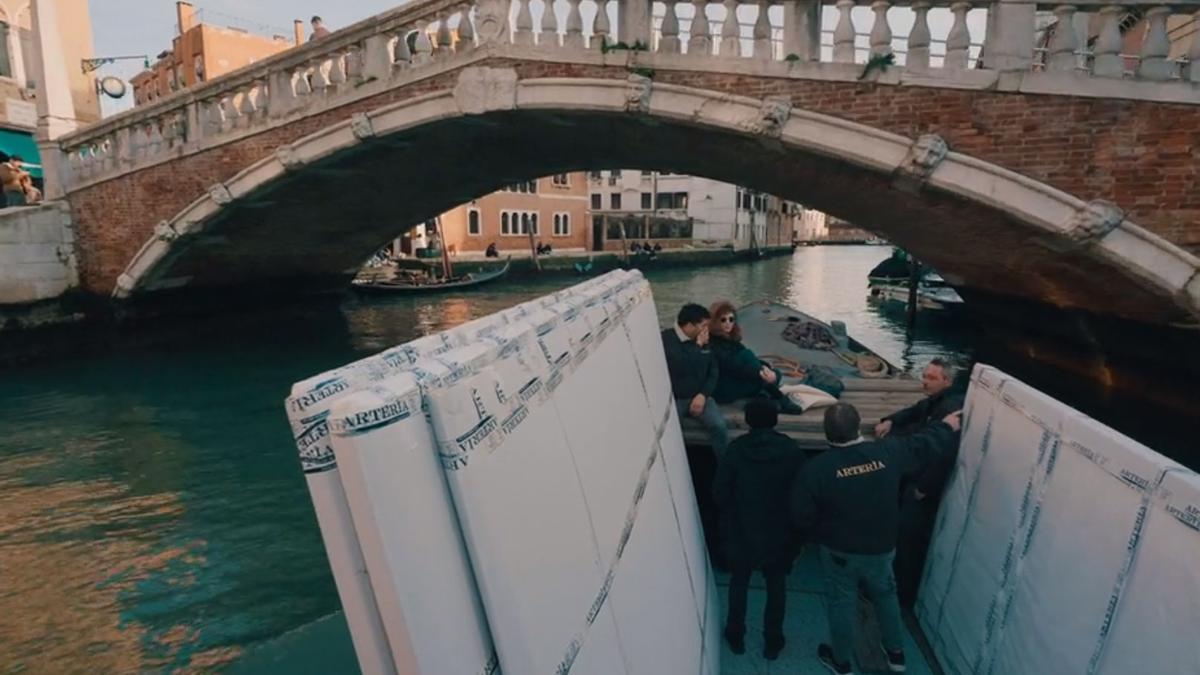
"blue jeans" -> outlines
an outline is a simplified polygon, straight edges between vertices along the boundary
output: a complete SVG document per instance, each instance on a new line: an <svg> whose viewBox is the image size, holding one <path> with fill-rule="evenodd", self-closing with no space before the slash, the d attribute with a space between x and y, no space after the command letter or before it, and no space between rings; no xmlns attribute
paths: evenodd
<svg viewBox="0 0 1200 675"><path fill-rule="evenodd" d="M820 555L828 586L827 607L834 657L840 663L849 665L854 650L858 594L860 583L873 604L879 623L883 645L888 651L900 651L903 647L903 628L897 596L896 585L893 569L894 550L884 554L867 555L842 553L821 546Z"/></svg>
<svg viewBox="0 0 1200 675"><path fill-rule="evenodd" d="M725 420L716 402L710 397L706 397L705 405L701 415L697 419L705 427L708 432L713 450L718 459L722 457L729 445L729 435ZM691 399L676 399L678 413L681 420L691 417L689 410Z"/></svg>

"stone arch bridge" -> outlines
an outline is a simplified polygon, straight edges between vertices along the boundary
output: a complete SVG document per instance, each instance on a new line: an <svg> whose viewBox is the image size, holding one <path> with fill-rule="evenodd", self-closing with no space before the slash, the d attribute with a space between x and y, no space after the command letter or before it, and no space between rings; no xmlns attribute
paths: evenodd
<svg viewBox="0 0 1200 675"><path fill-rule="evenodd" d="M804 203L873 230L937 267L964 293L1025 299L1039 304L1157 325L1195 325L1200 308L1200 39L1183 58L1173 60L1167 22L1192 18L1199 4L1112 0L1056 5L1030 1L922 2L788 0L780 4L558 0L554 12L543 12L541 0L424 0L371 18L316 41L58 139L61 153L46 160L57 171L75 223L82 283L90 293L125 300L187 290L274 286L295 293L339 290L367 256L408 226L509 183L551 173L613 167L670 170L734 182ZM1138 54L1122 53L1132 22L1143 31ZM896 38L890 25L911 10L912 30ZM1052 12L1060 29L1038 33L1045 12Z"/></svg>

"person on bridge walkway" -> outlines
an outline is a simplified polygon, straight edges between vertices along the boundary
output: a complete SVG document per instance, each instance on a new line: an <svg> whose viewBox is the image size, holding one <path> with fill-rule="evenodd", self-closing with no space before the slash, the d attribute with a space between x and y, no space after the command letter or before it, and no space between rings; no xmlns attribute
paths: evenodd
<svg viewBox="0 0 1200 675"><path fill-rule="evenodd" d="M729 589L728 613L724 636L735 654L743 654L749 580L755 570L761 571L766 581L767 596L763 619L765 640L764 657L775 661L785 644L783 629L786 595L786 579L798 550L798 540L788 514L789 491L806 456L792 439L774 429L778 418L776 409L769 400L758 398L747 402L744 413L749 432L733 441L718 466L713 489L725 559L732 573Z"/></svg>
<svg viewBox="0 0 1200 675"><path fill-rule="evenodd" d="M839 675L852 672L851 655L855 639L857 600L861 585L874 606L882 636L882 649L892 672L904 672L903 629L892 566L899 527L898 495L901 482L916 475L952 451L961 413L952 413L915 434L867 440L860 435L861 417L853 405L838 403L825 410L824 429L830 448L805 464L792 488L790 509L797 527L816 541L828 588L826 601L832 644L820 644L817 657L827 669Z"/></svg>
<svg viewBox="0 0 1200 675"><path fill-rule="evenodd" d="M313 16L311 19L312 32L308 41L315 41L327 37L331 32L324 26L322 18L319 16Z"/></svg>
<svg viewBox="0 0 1200 675"><path fill-rule="evenodd" d="M900 502L901 506L899 539L897 545L895 568L901 606L910 608L915 604L934 525L942 494L958 454L952 451L910 481L901 486ZM921 430L951 413L962 409L964 396L954 385L957 371L947 359L935 358L923 371L922 384L926 397L915 404L885 417L875 427L876 437L883 438L892 435L907 435Z"/></svg>
<svg viewBox="0 0 1200 675"><path fill-rule="evenodd" d="M737 323L736 309L730 301L718 301L710 307L711 323L711 349L717 360L719 375L713 396L718 403L727 403L742 399L758 396L766 397L773 401L781 414L800 415L804 410L780 391L781 372L760 360L754 352L742 343L741 330Z"/></svg>

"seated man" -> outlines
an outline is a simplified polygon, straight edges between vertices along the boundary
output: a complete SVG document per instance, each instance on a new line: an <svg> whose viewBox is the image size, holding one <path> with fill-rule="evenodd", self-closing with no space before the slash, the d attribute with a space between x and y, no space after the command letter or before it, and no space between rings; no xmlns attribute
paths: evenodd
<svg viewBox="0 0 1200 675"><path fill-rule="evenodd" d="M902 485L900 531L895 560L895 569L901 605L910 608L915 603L941 496L957 457L956 451L952 451L932 463L910 481ZM949 414L961 410L964 396L953 388L956 373L952 365L944 359L936 358L923 371L922 384L926 397L909 407L885 417L875 428L877 437L882 438L890 435L906 435L920 431Z"/></svg>
<svg viewBox="0 0 1200 675"><path fill-rule="evenodd" d="M708 330L709 312L702 306L692 303L683 306L678 314L676 325L661 332L672 390L681 420L689 416L698 419L707 429L714 452L719 460L729 445L728 430L723 416L716 403L711 397L716 385L718 376L717 363L707 347L709 338Z"/></svg>
<svg viewBox="0 0 1200 675"><path fill-rule="evenodd" d="M960 423L960 413L952 413L915 435L866 440L860 436L861 417L853 405L838 403L825 410L824 429L830 448L807 462L801 470L791 493L791 510L796 526L820 546L819 554L829 587L826 603L832 644L820 644L817 655L824 666L836 674L852 673L851 655L855 638L858 593L861 586L873 604L879 623L883 650L891 672L904 672L903 630L892 563L898 534L899 512L898 495L901 482L953 450Z"/></svg>

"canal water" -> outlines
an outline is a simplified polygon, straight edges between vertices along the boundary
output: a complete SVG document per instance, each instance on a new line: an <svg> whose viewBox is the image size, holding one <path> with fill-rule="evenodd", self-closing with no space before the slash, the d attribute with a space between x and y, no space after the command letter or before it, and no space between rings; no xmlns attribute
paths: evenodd
<svg viewBox="0 0 1200 675"><path fill-rule="evenodd" d="M199 322L182 331L82 358L45 362L1 374L0 423L0 673L212 672L237 659L242 652L338 610L338 601L282 405L291 382L430 332L441 330L574 283L560 279L506 281L484 291L434 298L347 298L340 304ZM648 273L664 326L686 301L773 299L825 318L845 321L851 334L897 365L916 370L938 354L966 360L978 353L979 336L970 328L925 317L912 338L906 336L903 314L884 314L866 303L868 270L891 253L887 247L802 247L794 256L724 267Z"/></svg>

